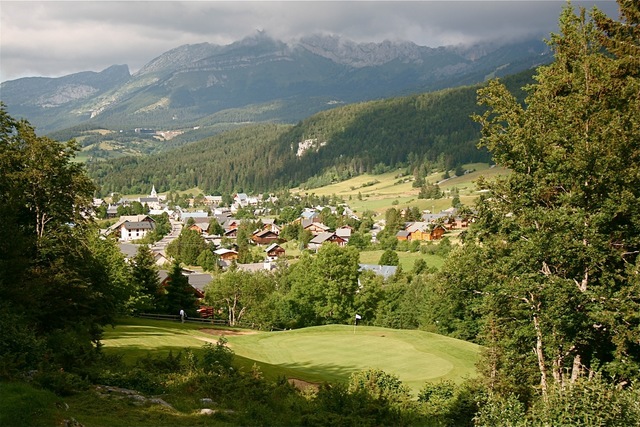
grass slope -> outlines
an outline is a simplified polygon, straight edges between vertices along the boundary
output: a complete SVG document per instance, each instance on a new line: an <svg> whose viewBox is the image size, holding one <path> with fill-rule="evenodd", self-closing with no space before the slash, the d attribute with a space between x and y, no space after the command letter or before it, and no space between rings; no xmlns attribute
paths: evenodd
<svg viewBox="0 0 640 427"><path fill-rule="evenodd" d="M388 208L395 207L400 209L410 206L416 206L422 210L430 210L437 213L452 206L452 196L449 192L455 188L459 191L459 195L462 203L468 206L473 206L478 194L475 183L481 176L487 180L493 180L499 175L507 175L509 171L501 167L491 167L484 163L472 163L464 165L465 169L474 171L461 176L442 181L442 172L435 173L425 178L429 182L434 183L438 182L441 190L448 193L442 199L418 199L420 188L413 188L411 176L398 177L398 172L389 172L378 175L365 174L340 182L317 188L306 190L299 188L291 189L292 193L306 194L314 194L318 196L330 196L334 195L344 198L352 209L356 212L373 211L382 215Z"/></svg>
<svg viewBox="0 0 640 427"><path fill-rule="evenodd" d="M243 335L234 335L221 331L238 357L238 364L248 370L255 362L268 377L274 378L281 376L315 382L346 382L352 373L369 368L378 368L396 375L416 393L428 381L448 380L457 381L476 376L475 365L481 348L477 345L436 334L413 330L397 330L373 327L359 326L354 330L353 326L343 325L332 325L280 332L258 333ZM216 342L218 336L200 331L201 324L181 324L176 322L135 319L126 319L114 329L107 331L103 342L105 351L123 354L127 361L152 351L160 353L177 352L185 348L199 349L207 342Z"/></svg>

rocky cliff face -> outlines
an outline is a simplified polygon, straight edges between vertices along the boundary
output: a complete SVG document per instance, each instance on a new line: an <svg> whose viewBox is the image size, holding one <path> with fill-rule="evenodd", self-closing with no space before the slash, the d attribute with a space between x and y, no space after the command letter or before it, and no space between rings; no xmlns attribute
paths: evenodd
<svg viewBox="0 0 640 427"><path fill-rule="evenodd" d="M397 42L385 41L381 43L357 43L334 36L323 36L315 35L300 39L297 45L301 48L305 49L314 54L323 57L340 64L356 68L379 66L395 60L418 65L423 62L423 55L428 55L437 50L426 47L422 47L410 42Z"/></svg>
<svg viewBox="0 0 640 427"><path fill-rule="evenodd" d="M127 65L114 65L100 72L82 72L58 78L48 78L40 77L24 78L12 81L3 82L0 87L0 91L3 101L9 105L31 105L46 108L53 107L97 95L120 85L129 80L131 76Z"/></svg>

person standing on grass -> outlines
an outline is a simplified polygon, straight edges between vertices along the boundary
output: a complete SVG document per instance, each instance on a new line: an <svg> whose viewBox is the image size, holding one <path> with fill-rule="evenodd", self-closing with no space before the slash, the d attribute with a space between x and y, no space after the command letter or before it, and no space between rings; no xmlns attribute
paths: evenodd
<svg viewBox="0 0 640 427"><path fill-rule="evenodd" d="M179 315L180 313L181 322L184 323L186 316L185 311L182 309L180 309Z"/></svg>

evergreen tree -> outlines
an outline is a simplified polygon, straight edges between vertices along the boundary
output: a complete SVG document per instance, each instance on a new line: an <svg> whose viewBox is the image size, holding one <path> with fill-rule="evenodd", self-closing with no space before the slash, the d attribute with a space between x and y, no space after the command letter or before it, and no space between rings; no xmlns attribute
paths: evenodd
<svg viewBox="0 0 640 427"><path fill-rule="evenodd" d="M189 316L196 316L196 306L197 298L194 289L189 283L188 278L183 274L183 270L178 262L174 262L169 272L167 280L166 293L166 313L177 315L182 308Z"/></svg>
<svg viewBox="0 0 640 427"><path fill-rule="evenodd" d="M476 269L476 276L492 276L475 290L483 295L485 337L488 353L486 368L492 385L510 387L526 394L527 387L537 383L545 397L554 384L560 387L579 378L595 368L624 385L640 377L640 323L636 314L640 311L640 289L637 281L640 247L640 86L637 67L628 67L629 62L638 61L638 2L620 2L633 20L619 26L597 15L599 24L611 30L605 33L587 19L584 9L578 16L567 6L560 16L560 34L552 35L550 44L556 54L554 63L537 69L536 83L526 88L529 94L524 107L499 83L494 81L479 92L479 101L488 107L486 113L475 118L482 126L482 144L492 152L495 162L512 170L512 174L486 186L492 193L480 201L477 228L473 236L484 261ZM631 39L633 46L623 47Z"/></svg>
<svg viewBox="0 0 640 427"><path fill-rule="evenodd" d="M139 297L135 307L138 311L145 312L156 312L163 309L163 291L161 290L157 267L152 253L147 245L140 245L135 256L132 261L132 275L134 284L139 290Z"/></svg>
<svg viewBox="0 0 640 427"><path fill-rule="evenodd" d="M213 217L210 221L209 223L208 234L214 236L221 236L225 233L223 228L215 217Z"/></svg>
<svg viewBox="0 0 640 427"><path fill-rule="evenodd" d="M197 265L201 266L204 271L212 272L218 270L218 262L216 257L211 249L207 248L201 252L197 259Z"/></svg>

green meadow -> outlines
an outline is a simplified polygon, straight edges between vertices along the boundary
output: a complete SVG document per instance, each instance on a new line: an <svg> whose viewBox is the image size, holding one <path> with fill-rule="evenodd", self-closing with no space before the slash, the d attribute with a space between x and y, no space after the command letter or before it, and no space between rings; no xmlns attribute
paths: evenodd
<svg viewBox="0 0 640 427"><path fill-rule="evenodd" d="M423 254L420 252L405 252L399 251L398 254L399 262L404 272L408 272L412 271L416 260L421 259L425 260L428 267L432 267L437 269L441 268L445 261L445 258L434 254ZM364 264L378 264L381 257L385 250L369 250L369 251L360 251L360 262Z"/></svg>
<svg viewBox="0 0 640 427"><path fill-rule="evenodd" d="M472 207L478 195L475 182L481 177L488 180L493 180L496 176L508 174L509 170L499 167L491 167L483 162L463 165L466 170L473 171L464 175L443 180L441 171L426 177L426 181L439 184L440 189L446 193L445 197L438 199L418 199L419 189L412 186L413 180L411 176L399 176L399 171L389 172L378 175L365 174L337 183L317 188L306 190L298 188L292 189L292 193L307 194L314 194L318 196L328 196L335 195L344 199L355 212L373 211L382 214L391 207L403 208L409 206L416 206L421 210L430 210L435 213L451 207L452 197L449 192L454 188L458 190L461 203Z"/></svg>
<svg viewBox="0 0 640 427"><path fill-rule="evenodd" d="M103 343L104 352L121 354L127 362L148 354L160 355L179 352L188 348L198 355L198 349L208 342L214 343L223 335L228 341L228 345L236 354L236 364L247 371L255 364L260 367L266 377L275 379L283 376L316 383L327 382L347 382L351 373L370 368L376 368L396 375L416 394L427 381L449 380L456 382L476 376L475 366L480 350L478 345L431 333L415 330L398 330L374 327L346 325L332 325L277 332L262 332L238 330L213 329L206 325L142 319L125 319L114 328L106 331Z"/></svg>

